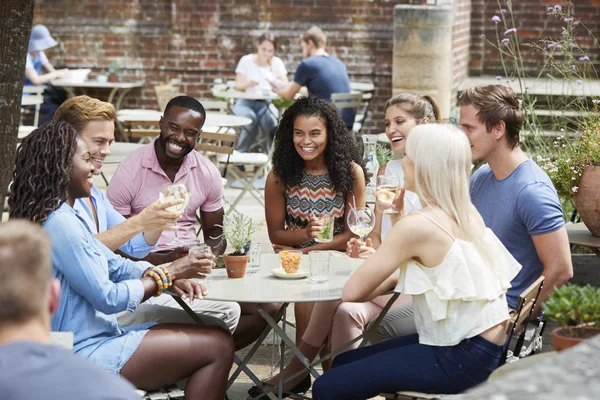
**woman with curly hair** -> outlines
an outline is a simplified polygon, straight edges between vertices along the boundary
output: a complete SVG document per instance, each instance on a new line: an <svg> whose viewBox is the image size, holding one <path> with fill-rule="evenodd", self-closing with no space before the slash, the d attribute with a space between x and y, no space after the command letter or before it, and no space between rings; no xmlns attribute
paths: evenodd
<svg viewBox="0 0 600 400"><path fill-rule="evenodd" d="M365 183L364 164L357 147L335 107L330 103L313 96L308 96L297 100L284 114L276 134L273 158L273 169L267 178L265 190L265 212L269 236L276 252L286 249L299 248L306 253L312 250L345 250L347 241L353 236L345 222L350 207L365 207ZM296 340L303 354L312 359L317 355L329 332L323 323L321 314L329 314L337 308L339 302L321 303L295 303L295 312L297 327ZM313 214L327 212L335 217L333 242L327 243L316 243L314 238L322 228L319 220ZM308 374L287 383L284 387L296 392L305 392L310 386L310 378ZM252 387L249 392L253 397L261 393L259 387ZM276 384L278 378L274 377L266 384ZM310 316L314 305L315 313Z"/></svg>
<svg viewBox="0 0 600 400"><path fill-rule="evenodd" d="M84 142L77 138L77 132L67 122L51 122L32 132L23 142L17 152L9 203L11 218L23 218L43 225L52 240L53 275L61 284L61 296L58 308L51 321L52 329L56 331L70 331L74 333L74 351L114 373L122 375L142 390L156 390L188 377L185 398L224 399L227 379L233 358L233 343L229 334L220 328L181 324L158 325L151 323L120 329L114 313L127 310L132 311L142 302L170 287L181 296L191 299L202 296L203 288L190 282L187 278L194 277L213 261L209 258L189 256L174 262L168 267L157 267L145 262L134 262L119 256L96 240L84 221L73 209L75 199L90 196L94 168Z"/></svg>

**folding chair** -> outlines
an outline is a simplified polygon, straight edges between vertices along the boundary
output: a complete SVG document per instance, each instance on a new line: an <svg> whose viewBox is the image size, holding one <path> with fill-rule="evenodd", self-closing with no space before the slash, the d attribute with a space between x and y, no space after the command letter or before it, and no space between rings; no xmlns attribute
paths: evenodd
<svg viewBox="0 0 600 400"><path fill-rule="evenodd" d="M544 283L544 276L543 275L520 294L518 300L516 308L511 314L505 329L508 339L503 353L500 360L499 368L504 364L514 362L523 357L522 352L524 339L525 339L527 323L531 320L535 306ZM392 400L434 400L452 397L452 395L434 394L406 391L402 391L395 393L382 393L379 395ZM516 341L513 350L509 350L510 344L516 333Z"/></svg>
<svg viewBox="0 0 600 400"><path fill-rule="evenodd" d="M29 85L23 87L22 100L21 102L22 106L22 112L21 116L27 116L33 114L33 123L31 126L23 123L23 121L21 121L22 126L29 128L30 126L34 129L38 126L39 122L39 115L41 106L43 102L43 93L45 89L44 86L33 86Z"/></svg>
<svg viewBox="0 0 600 400"><path fill-rule="evenodd" d="M235 208L246 194L249 193L264 207L264 194L262 190L254 187L254 181L262 174L266 175L270 159L269 155L262 153L242 153L234 150L232 154L226 157L225 155L217 155L218 162L227 162L230 167L229 171L233 177L241 182L243 186L238 196L230 206L229 211L235 210ZM247 166L255 169L250 173L246 171ZM244 165L244 171L239 167Z"/></svg>
<svg viewBox="0 0 600 400"><path fill-rule="evenodd" d="M337 109L342 109L353 108L358 115L358 111L362 104L362 94L354 92L352 93L333 93L331 96L331 101ZM352 133L352 137L358 145L361 152L361 154L363 149L362 138L357 135L357 133L353 128ZM356 122L356 115L353 124Z"/></svg>
<svg viewBox="0 0 600 400"><path fill-rule="evenodd" d="M352 92L359 92L361 95L361 104L357 111L354 124L353 129L357 134L360 134L364 125L373 95L375 91L375 87L372 83L354 82L350 82L350 88Z"/></svg>

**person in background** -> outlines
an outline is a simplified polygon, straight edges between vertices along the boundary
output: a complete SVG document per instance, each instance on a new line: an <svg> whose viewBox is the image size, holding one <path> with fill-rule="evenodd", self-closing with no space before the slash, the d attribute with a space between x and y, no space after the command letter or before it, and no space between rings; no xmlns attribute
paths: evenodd
<svg viewBox="0 0 600 400"><path fill-rule="evenodd" d="M150 297L169 289L191 302L207 293L203 287L188 280L205 271L205 267L212 263L213 256L189 255L187 260L176 260L168 266L154 266L144 261L136 262L120 257L96 240L85 222L73 208L75 198L90 197L94 167L84 142L77 137L77 133L68 123L51 121L34 131L24 139L17 151L9 207L9 217L26 219L42 225L51 239L53 275L61 284L61 299L51 322L54 331L74 332L74 352L92 361L115 374L120 374L142 390L157 390L188 377L185 389L187 397L220 400L225 396L227 379L233 360L233 344L229 331L217 327L186 324L143 324L121 329L114 314L126 310L133 310Z"/></svg>
<svg viewBox="0 0 600 400"><path fill-rule="evenodd" d="M50 239L41 227L27 221L13 220L0 225L0 273L3 277L0 283L0 386L3 400L14 400L48 398L55 399L80 399L99 400L108 398L116 400L127 400L140 399L132 385L124 379L115 376L65 349L52 345L50 330L51 315L57 310L60 300L60 283L52 277L51 248Z"/></svg>
<svg viewBox="0 0 600 400"><path fill-rule="evenodd" d="M40 125L52 119L55 111L67 97L65 90L48 84L53 80L65 77L68 73L68 69L55 69L48 59L44 51L57 45L58 43L50 34L48 29L43 25L36 25L32 27L28 49L25 72L24 85L27 86L33 85L38 86L46 84L47 86L44 91L44 101L40 108Z"/></svg>
<svg viewBox="0 0 600 400"><path fill-rule="evenodd" d="M274 55L276 47L276 38L271 32L265 32L259 36L256 42L256 53L243 56L240 60L235 70L236 74L235 90L245 91L249 95L264 96L264 93L271 93L271 85L282 87L288 84L287 71L282 60ZM237 143L237 150L241 152L247 152L255 146L259 131L263 133L266 144L263 148L268 151L270 147L277 125L278 110L272 105L270 100L238 99L235 104L233 111L234 115L246 117L252 120L251 124L243 128Z"/></svg>
<svg viewBox="0 0 600 400"><path fill-rule="evenodd" d="M292 83L283 87L277 87L273 84L273 91L285 99L291 99L299 92L302 87L306 87L307 93L330 102L332 93L350 93L350 82L346 67L338 58L329 55L326 50L327 39L323 31L318 26L313 26L301 35L300 42L302 49L303 60L298 65ZM350 107L341 110L342 120L350 131L353 127L356 111Z"/></svg>
<svg viewBox="0 0 600 400"><path fill-rule="evenodd" d="M488 228L470 200L469 189L471 158L469 141L460 130L450 125L425 124L414 128L408 137L405 156L402 160L406 189L417 193L423 208L402 218L395 224L379 248L352 275L343 289L342 300L352 302L369 300L391 289L404 294L412 295L417 333L340 354L334 359L332 368L315 381L312 393L315 400L335 399L354 400L372 398L382 392L410 391L452 394L459 393L484 381L499 364L507 337L504 323L510 318L505 295L510 283L522 267Z"/></svg>
<svg viewBox="0 0 600 400"><path fill-rule="evenodd" d="M76 199L73 207L99 241L111 250L134 260L142 259L156 265L167 263L185 256L187 248L178 248L168 253L151 252L165 229L173 229L172 223L179 217L179 213L165 210L176 202L162 203L157 199L138 214L127 219L116 211L99 188L94 184L90 197ZM88 148L95 170L94 174L99 175L102 171L106 157L111 154L111 145L114 140L114 128L116 113L112 104L85 96L76 96L64 102L55 113L54 120L68 122L77 132ZM124 312L117 315L120 326L130 326L147 322L170 323L195 323L170 295L162 294L157 298L144 302L133 312ZM233 302L219 302L205 300L192 303L190 307L209 325L226 325L233 334L237 326L241 312L238 304Z"/></svg>

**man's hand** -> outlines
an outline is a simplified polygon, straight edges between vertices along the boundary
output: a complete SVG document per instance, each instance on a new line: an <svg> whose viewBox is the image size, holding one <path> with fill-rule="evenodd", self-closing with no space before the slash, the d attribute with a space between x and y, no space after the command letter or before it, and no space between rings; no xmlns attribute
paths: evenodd
<svg viewBox="0 0 600 400"><path fill-rule="evenodd" d="M189 299L190 304L192 304L194 299L202 299L207 293L206 288L202 285L194 282L187 279L176 279L173 283L171 290L185 300Z"/></svg>
<svg viewBox="0 0 600 400"><path fill-rule="evenodd" d="M168 270L171 274L174 281L183 278L198 278L200 274L210 274L214 265L213 258L214 260L214 255L196 254L192 255L188 255L173 262L169 265Z"/></svg>
<svg viewBox="0 0 600 400"><path fill-rule="evenodd" d="M183 214L183 210L176 212L166 211L167 208L183 203L184 199L179 199L163 203L159 200L157 200L144 209L137 215L130 218L135 220L140 232L145 232L169 230L176 230L177 228L174 224L181 216Z"/></svg>

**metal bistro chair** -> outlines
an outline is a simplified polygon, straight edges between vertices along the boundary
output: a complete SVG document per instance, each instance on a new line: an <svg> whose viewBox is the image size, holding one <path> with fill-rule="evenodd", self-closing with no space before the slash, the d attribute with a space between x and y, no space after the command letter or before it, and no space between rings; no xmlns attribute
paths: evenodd
<svg viewBox="0 0 600 400"><path fill-rule="evenodd" d="M527 325L532 319L532 315L544 282L544 276L541 276L532 284L519 295L516 310L511 313L510 319L506 326L506 333L509 339L508 340L501 358L499 368L506 363L512 363L529 354L523 346L527 330ZM450 398L454 395L434 394L406 391L394 393L382 393L379 395L392 400L434 400L446 398ZM510 344L515 342L513 349L509 351Z"/></svg>
<svg viewBox="0 0 600 400"><path fill-rule="evenodd" d="M334 106L340 110L349 108L354 109L358 115L358 111L362 104L362 94L359 92L353 92L351 93L333 93L331 96L331 101ZM351 134L353 138L359 147L362 154L362 139L358 136L356 131L353 129ZM356 115L355 117L355 123L356 121Z"/></svg>
<svg viewBox="0 0 600 400"><path fill-rule="evenodd" d="M350 88L352 92L359 92L361 95L361 104L357 111L354 124L353 129L357 134L360 134L364 126L365 120L366 120L370 105L372 99L375 91L375 87L373 83L356 82L350 81Z"/></svg>
<svg viewBox="0 0 600 400"><path fill-rule="evenodd" d="M32 125L20 125L26 128L34 128L29 130L29 132L36 128L39 123L39 115L41 106L43 103L43 93L46 87L42 86L34 86L28 85L23 87L22 94L22 106L21 108L22 112L21 117L29 117L33 118Z"/></svg>

